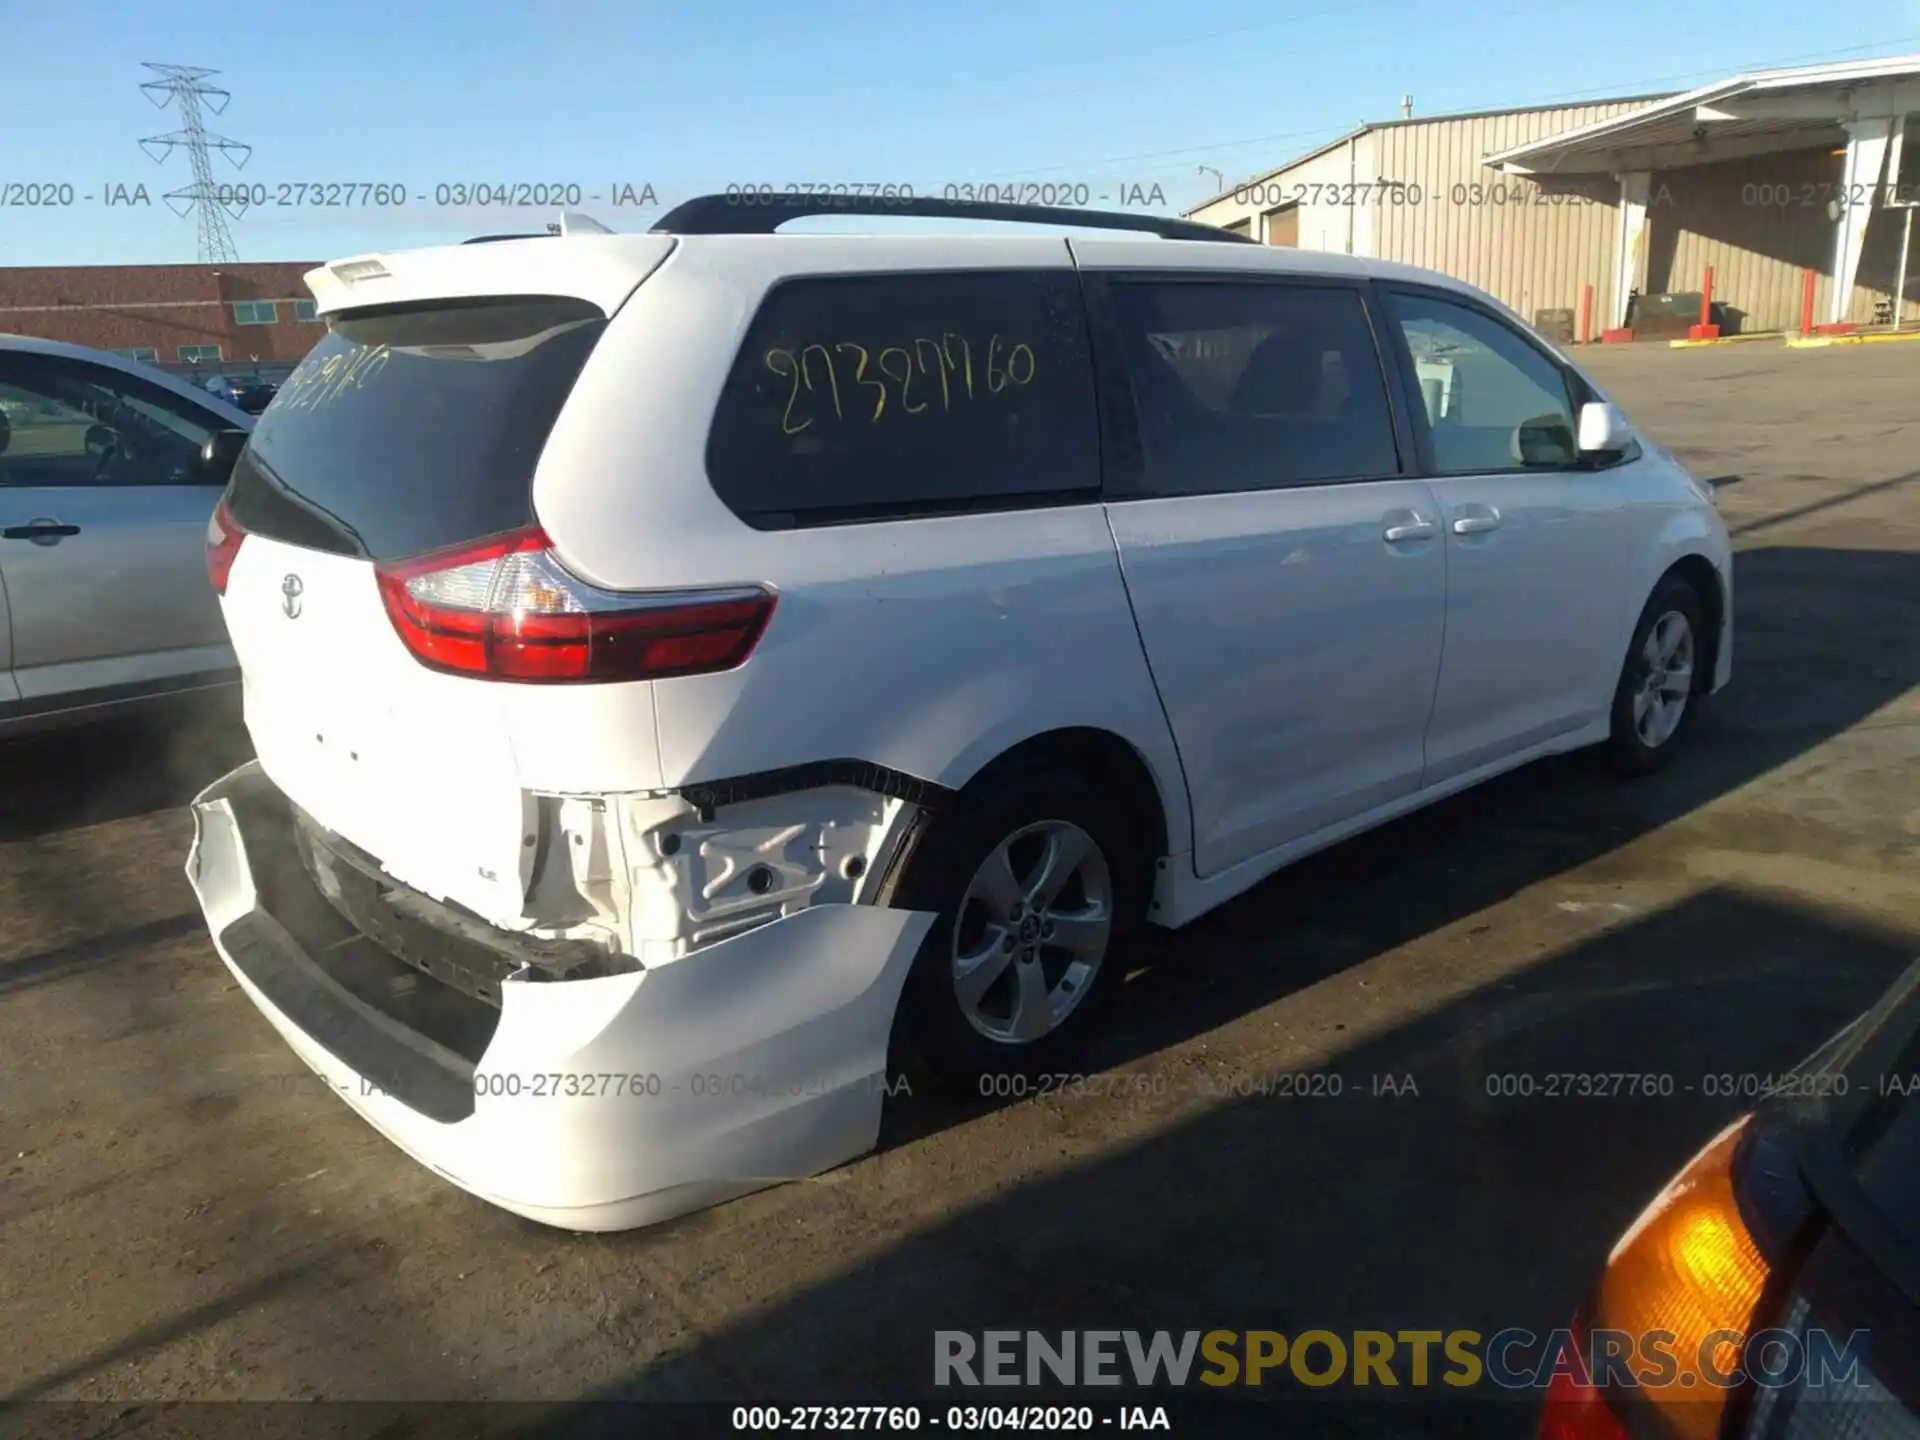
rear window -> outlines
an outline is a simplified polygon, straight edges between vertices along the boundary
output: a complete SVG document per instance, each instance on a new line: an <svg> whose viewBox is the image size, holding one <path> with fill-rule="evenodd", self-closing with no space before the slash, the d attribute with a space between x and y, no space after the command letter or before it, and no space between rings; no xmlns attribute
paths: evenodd
<svg viewBox="0 0 1920 1440"><path fill-rule="evenodd" d="M1100 484L1097 418L1083 302L1073 273L1004 271L870 276L790 281L772 291L752 324L722 393L708 445L708 468L715 490L736 514L762 529L1093 498Z"/></svg>
<svg viewBox="0 0 1920 1440"><path fill-rule="evenodd" d="M234 472L229 503L236 520L247 529L308 548L381 560L394 559L508 530L530 522L533 470L557 415L607 322L601 310L581 300L550 297L506 297L354 312L331 319L329 332L287 379L259 420Z"/></svg>
<svg viewBox="0 0 1920 1440"><path fill-rule="evenodd" d="M1357 290L1284 283L1181 281L1115 284L1114 301L1140 422L1150 494L1166 495L1243 491L1397 474L1399 459L1384 376L1364 302Z"/></svg>

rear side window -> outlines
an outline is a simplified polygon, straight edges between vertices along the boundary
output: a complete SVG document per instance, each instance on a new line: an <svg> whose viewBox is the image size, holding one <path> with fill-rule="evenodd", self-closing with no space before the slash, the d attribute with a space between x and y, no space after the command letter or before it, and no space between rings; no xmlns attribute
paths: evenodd
<svg viewBox="0 0 1920 1440"><path fill-rule="evenodd" d="M530 522L532 476L546 438L607 320L599 309L581 300L551 297L502 297L352 312L331 319L328 333L283 383L236 466L228 500L235 519L245 528L307 548L380 560L403 557L515 528Z"/></svg>
<svg viewBox="0 0 1920 1440"><path fill-rule="evenodd" d="M1149 493L1165 495L1240 491L1396 475L1400 465L1383 370L1362 297L1353 289L1282 284L1168 281L1116 283L1111 291L1139 417Z"/></svg>
<svg viewBox="0 0 1920 1440"><path fill-rule="evenodd" d="M0 355L0 488L216 485L220 482L201 466L201 447L227 421L164 388L114 369L64 358L22 352Z"/></svg>
<svg viewBox="0 0 1920 1440"><path fill-rule="evenodd" d="M1100 482L1097 418L1083 304L1074 274L1063 272L947 272L786 281L771 292L754 320L719 400L708 448L709 475L719 497L749 524L770 528L1095 498Z"/></svg>

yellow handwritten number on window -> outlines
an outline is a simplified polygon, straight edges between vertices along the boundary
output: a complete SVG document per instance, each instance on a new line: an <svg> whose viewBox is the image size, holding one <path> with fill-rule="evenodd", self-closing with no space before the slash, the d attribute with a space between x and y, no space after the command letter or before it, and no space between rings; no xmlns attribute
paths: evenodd
<svg viewBox="0 0 1920 1440"><path fill-rule="evenodd" d="M795 410L803 387L810 395L823 387L831 397L835 419L846 419L835 356L853 353L852 383L876 391L868 423L877 426L887 408L890 381L897 385L900 409L913 416L934 408L930 399L915 402L910 391L915 375L939 380L940 412L949 414L963 384L966 399L976 399L971 341L958 332L943 332L939 340L917 336L906 345L887 346L874 354L858 342L812 343L796 349L773 347L763 353L763 365L789 384L781 421L782 433L794 436L812 427L814 417L796 422ZM986 389L990 395L1033 384L1038 373L1034 347L1023 342L1008 346L1001 335L992 335L986 355ZM315 377L323 392L334 377L328 364ZM343 388L355 378L350 370L338 388ZM869 368L877 368L882 378L870 377Z"/></svg>
<svg viewBox="0 0 1920 1440"><path fill-rule="evenodd" d="M914 357L920 362L922 374L934 373L927 368L923 347L930 347L937 358L942 400L943 413L951 408L949 381L950 364L941 345L929 339L917 338L913 342Z"/></svg>
<svg viewBox="0 0 1920 1440"><path fill-rule="evenodd" d="M805 347L800 354L802 372L807 388L811 392L814 385L812 371L808 364L809 357L817 351L825 362L827 382L831 391L836 418L844 419L832 357L825 346L816 343Z"/></svg>
<svg viewBox="0 0 1920 1440"><path fill-rule="evenodd" d="M902 407L908 414L918 414L929 408L925 401L916 406L911 402L909 395L914 363L911 353L903 347L895 346L882 350L878 362L883 373L889 378L899 381L901 385L900 396ZM903 373L897 374L888 365L889 356L899 355L903 363Z"/></svg>
<svg viewBox="0 0 1920 1440"><path fill-rule="evenodd" d="M793 406L798 397L801 381L800 366L792 352L776 347L768 350L763 358L764 366L777 375L784 375L790 379L790 389L782 420L782 432L789 435L801 433L813 423L810 418L798 426L790 424Z"/></svg>
<svg viewBox="0 0 1920 1440"><path fill-rule="evenodd" d="M854 380L856 384L872 386L877 392L874 409L870 418L870 423L877 423L884 410L886 402L886 387L884 381L866 379L866 372L869 361L868 350L854 342L840 342L834 346L836 350L855 350L858 354Z"/></svg>

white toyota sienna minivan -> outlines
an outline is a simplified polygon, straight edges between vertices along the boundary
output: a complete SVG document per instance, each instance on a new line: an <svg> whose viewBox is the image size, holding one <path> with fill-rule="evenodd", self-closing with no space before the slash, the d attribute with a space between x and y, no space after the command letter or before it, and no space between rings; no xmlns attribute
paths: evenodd
<svg viewBox="0 0 1920 1440"><path fill-rule="evenodd" d="M746 206L713 196L681 206L647 234L562 233L342 260L307 276L329 331L257 423L208 532L208 565L241 666L255 760L200 795L188 871L224 963L297 1054L402 1149L497 1206L573 1230L625 1229L842 1162L873 1146L889 1079L1053 1070L1090 1031L1145 925L1179 928L1300 856L1541 756L1595 745L1629 774L1666 763L1731 667L1731 548L1710 492L1507 308L1446 276L1352 257L1256 246L1190 223L1135 216L875 200L871 211L1050 221L1075 233L781 234L809 205Z"/></svg>

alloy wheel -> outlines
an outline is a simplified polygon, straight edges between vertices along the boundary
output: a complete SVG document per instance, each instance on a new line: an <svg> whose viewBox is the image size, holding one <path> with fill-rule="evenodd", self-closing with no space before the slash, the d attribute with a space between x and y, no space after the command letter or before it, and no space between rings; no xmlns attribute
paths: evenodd
<svg viewBox="0 0 1920 1440"><path fill-rule="evenodd" d="M1691 700L1694 681L1695 644L1693 630L1688 618L1676 609L1663 613L1650 629L1641 653L1645 669L1632 701L1633 724L1639 740L1650 749L1657 749L1674 735Z"/></svg>
<svg viewBox="0 0 1920 1440"><path fill-rule="evenodd" d="M1009 1045L1029 1045L1057 1029L1085 997L1106 955L1113 921L1114 894L1108 861L1088 832L1065 820L1048 820L1025 826L993 848L970 881L954 920L951 976L957 1001L971 1026L990 1040Z"/></svg>

